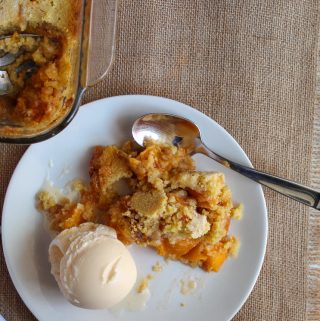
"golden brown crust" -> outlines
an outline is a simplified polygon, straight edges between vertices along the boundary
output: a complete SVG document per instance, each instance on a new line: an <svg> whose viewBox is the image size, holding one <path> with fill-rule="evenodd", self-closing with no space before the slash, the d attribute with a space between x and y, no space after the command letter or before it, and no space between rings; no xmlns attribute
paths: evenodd
<svg viewBox="0 0 320 321"><path fill-rule="evenodd" d="M109 146L105 147L101 146L97 146L94 150L92 156L89 167L90 183L92 191L98 201L99 207L101 209L106 209L114 201L117 196L114 186L114 184L122 179L131 177L132 173L129 168L126 154L114 146Z"/></svg>
<svg viewBox="0 0 320 321"><path fill-rule="evenodd" d="M82 5L83 1L79 0L66 1L64 0L2 0L0 7L0 16L1 20L0 33L9 32L13 30L25 31L33 28L38 29L43 26L46 25L57 28L67 34L75 35L79 33Z"/></svg>

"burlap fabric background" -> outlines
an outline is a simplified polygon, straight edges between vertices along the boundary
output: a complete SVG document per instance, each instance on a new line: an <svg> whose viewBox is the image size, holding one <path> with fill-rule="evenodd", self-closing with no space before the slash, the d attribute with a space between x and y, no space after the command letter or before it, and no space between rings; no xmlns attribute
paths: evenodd
<svg viewBox="0 0 320 321"><path fill-rule="evenodd" d="M316 55L319 26L319 0L212 0L154 0L142 1L122 0L119 9L116 59L107 79L89 91L84 98L86 102L109 96L139 93L169 97L191 105L213 118L229 131L241 144L257 168L307 184L319 184L319 147L320 116L318 111L314 132L314 106L319 107L319 101L314 105L315 91ZM309 220L309 209L271 191L266 191L270 227L267 253L261 274L252 294L235 319L240 321L277 320L299 321L308 319L319 320L319 279L317 255L319 255L319 216L314 212ZM10 280L1 253L0 262L0 312L9 320L35 320L18 296ZM8 183L15 166L26 147L0 145L0 207ZM311 270L308 269L308 221L312 223L309 243ZM214 316L208 316L208 320L214 320Z"/></svg>

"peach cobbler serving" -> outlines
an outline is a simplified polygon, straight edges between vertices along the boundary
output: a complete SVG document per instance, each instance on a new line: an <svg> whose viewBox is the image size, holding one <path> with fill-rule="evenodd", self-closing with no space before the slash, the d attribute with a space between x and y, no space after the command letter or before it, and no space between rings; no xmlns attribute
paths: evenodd
<svg viewBox="0 0 320 321"><path fill-rule="evenodd" d="M126 244L136 243L142 246L150 246L156 250L158 254L167 258L180 261L193 267L200 267L207 271L218 271L228 257L236 254L238 247L238 242L235 237L228 234L231 218L240 219L242 214L242 205L234 206L230 189L226 185L223 173L196 171L194 162L185 149L169 145L159 145L149 140L144 148L137 147L130 141L120 147L114 146L98 146L94 148L89 167L90 183L86 184L78 180L73 181L73 188L79 192L79 200L71 201L67 198L56 199L55 195L47 191L40 191L37 197L38 208L48 216L52 229L58 232L85 222L93 222L107 225L115 229L120 240Z"/></svg>

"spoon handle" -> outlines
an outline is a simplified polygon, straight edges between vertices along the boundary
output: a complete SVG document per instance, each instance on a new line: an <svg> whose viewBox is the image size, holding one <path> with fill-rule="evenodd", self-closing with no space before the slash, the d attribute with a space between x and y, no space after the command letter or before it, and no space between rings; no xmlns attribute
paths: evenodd
<svg viewBox="0 0 320 321"><path fill-rule="evenodd" d="M253 180L278 192L297 201L319 210L320 210L320 192L298 183L266 173L257 170L246 166L241 165L232 161L228 160L221 156L213 152L207 147L203 144L197 148L197 152L202 153L211 158L217 161L226 167L231 169Z"/></svg>

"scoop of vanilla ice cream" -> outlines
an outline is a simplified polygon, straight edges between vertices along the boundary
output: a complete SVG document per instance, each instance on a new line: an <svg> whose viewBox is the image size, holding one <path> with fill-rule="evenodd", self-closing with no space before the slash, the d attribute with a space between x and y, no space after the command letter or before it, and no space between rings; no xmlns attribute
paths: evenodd
<svg viewBox="0 0 320 321"><path fill-rule="evenodd" d="M115 230L109 227L92 223L83 223L79 227L75 227L62 231L51 243L49 247L49 260L51 263L51 272L54 276L62 293L73 304L84 308L93 309L99 309L111 307L125 298L136 282L137 272L135 264L133 259L126 247L117 238Z"/></svg>

